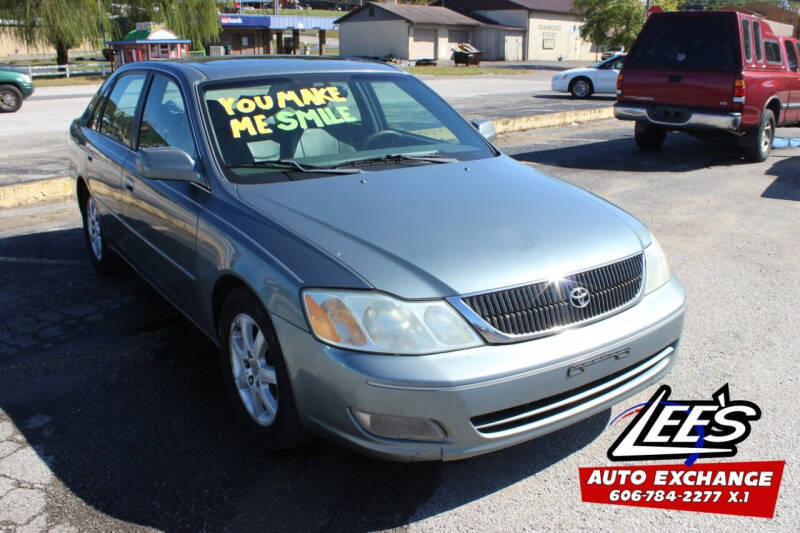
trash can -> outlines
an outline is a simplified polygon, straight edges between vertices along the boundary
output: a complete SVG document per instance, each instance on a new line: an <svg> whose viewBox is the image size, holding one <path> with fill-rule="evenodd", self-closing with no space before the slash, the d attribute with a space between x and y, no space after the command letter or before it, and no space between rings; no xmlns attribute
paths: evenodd
<svg viewBox="0 0 800 533"><path fill-rule="evenodd" d="M481 51L468 43L461 43L455 48L453 48L453 57L455 65L462 64L466 66L473 65L479 65L482 58L483 51Z"/></svg>

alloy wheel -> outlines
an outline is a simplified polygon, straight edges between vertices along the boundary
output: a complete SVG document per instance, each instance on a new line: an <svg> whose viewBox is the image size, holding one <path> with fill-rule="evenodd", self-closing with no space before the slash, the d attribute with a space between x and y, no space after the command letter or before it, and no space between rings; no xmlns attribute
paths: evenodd
<svg viewBox="0 0 800 533"><path fill-rule="evenodd" d="M103 247L102 234L99 216L93 198L90 197L87 202L86 217L86 225L93 254L98 261L102 261L102 251Z"/></svg>
<svg viewBox="0 0 800 533"><path fill-rule="evenodd" d="M762 136L762 151L765 153L769 151L771 147L773 141L774 129L771 121L767 120L764 126Z"/></svg>
<svg viewBox="0 0 800 533"><path fill-rule="evenodd" d="M583 80L579 80L575 82L573 88L573 92L576 97L582 98L587 96L589 92L589 86L587 82Z"/></svg>
<svg viewBox="0 0 800 533"><path fill-rule="evenodd" d="M254 318L244 312L235 317L231 324L229 341L230 359L235 385L245 409L256 422L263 426L269 426L274 422L278 408L278 390L276 370L269 361L269 343Z"/></svg>
<svg viewBox="0 0 800 533"><path fill-rule="evenodd" d="M13 91L9 90L0 91L0 106L1 106L7 109L13 109L17 106L18 102L18 97Z"/></svg>

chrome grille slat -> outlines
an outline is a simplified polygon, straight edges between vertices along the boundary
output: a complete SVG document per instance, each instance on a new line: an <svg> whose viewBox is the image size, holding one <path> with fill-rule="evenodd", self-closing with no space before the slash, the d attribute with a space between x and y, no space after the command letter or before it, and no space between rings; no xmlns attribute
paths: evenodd
<svg viewBox="0 0 800 533"><path fill-rule="evenodd" d="M461 301L487 324L502 334L514 337L528 337L546 333L552 330L598 318L630 304L641 293L644 269L643 253L616 262L569 275L558 281L542 281L518 287L461 297ZM590 304L584 308L578 308L570 304L569 293L575 286L582 286L590 292Z"/></svg>

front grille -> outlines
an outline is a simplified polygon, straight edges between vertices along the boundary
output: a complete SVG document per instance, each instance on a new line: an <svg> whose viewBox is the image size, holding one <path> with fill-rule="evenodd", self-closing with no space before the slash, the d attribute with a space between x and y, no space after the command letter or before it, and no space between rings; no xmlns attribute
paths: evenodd
<svg viewBox="0 0 800 533"><path fill-rule="evenodd" d="M508 335L528 336L542 334L552 330L597 318L623 307L634 300L640 292L643 278L643 256L641 253L624 260L586 271L566 276L556 281L543 281L524 286L475 295L461 297L462 301L494 329ZM582 308L571 303L571 292L579 286L589 291L589 304Z"/></svg>

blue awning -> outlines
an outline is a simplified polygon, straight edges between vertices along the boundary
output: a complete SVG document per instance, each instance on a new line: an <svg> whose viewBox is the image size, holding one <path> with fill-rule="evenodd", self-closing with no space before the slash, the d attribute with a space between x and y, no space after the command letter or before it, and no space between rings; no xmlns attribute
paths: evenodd
<svg viewBox="0 0 800 533"><path fill-rule="evenodd" d="M335 18L331 17L298 16L282 15L259 15L237 14L220 14L220 22L223 28L232 27L255 28L260 28L277 30L288 29L309 30L313 29L334 30L338 30L338 25L334 24Z"/></svg>

